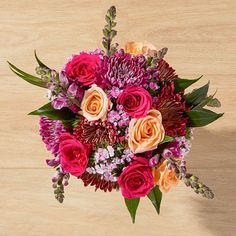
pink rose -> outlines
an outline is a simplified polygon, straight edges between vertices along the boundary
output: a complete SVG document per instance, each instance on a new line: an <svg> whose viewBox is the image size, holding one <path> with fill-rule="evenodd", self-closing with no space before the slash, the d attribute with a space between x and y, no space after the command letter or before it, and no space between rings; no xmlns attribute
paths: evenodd
<svg viewBox="0 0 236 236"><path fill-rule="evenodd" d="M66 76L76 82L80 82L83 86L88 86L94 83L96 79L96 70L100 63L100 57L97 55L93 55L85 53L81 53L80 55L77 55L72 58L66 65L65 70Z"/></svg>
<svg viewBox="0 0 236 236"><path fill-rule="evenodd" d="M88 146L86 146L79 142L75 137L68 133L63 133L60 138L59 150L60 154L60 161L63 171L67 172L77 177L81 175L85 172L88 163L88 159L89 151Z"/></svg>
<svg viewBox="0 0 236 236"><path fill-rule="evenodd" d="M139 87L131 86L133 87L128 87L118 96L117 103L123 106L124 111L129 115L135 118L138 118L146 116L152 105L152 98L148 91L142 88L143 87Z"/></svg>
<svg viewBox="0 0 236 236"><path fill-rule="evenodd" d="M152 168L149 167L149 163L148 160L142 157L135 157L133 162L131 162L129 166L127 166L121 174L118 179L118 183L120 187L122 194L125 198L129 198L129 199L142 197L146 196L151 190L154 186L154 178L152 174Z"/></svg>

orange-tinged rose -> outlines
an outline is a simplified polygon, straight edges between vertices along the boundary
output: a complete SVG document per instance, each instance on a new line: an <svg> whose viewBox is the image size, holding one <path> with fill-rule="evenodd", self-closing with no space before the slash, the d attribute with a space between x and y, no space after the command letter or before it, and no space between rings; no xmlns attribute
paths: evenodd
<svg viewBox="0 0 236 236"><path fill-rule="evenodd" d="M159 143L164 139L165 133L164 128L162 124L162 119L161 114L159 111L155 110L150 110L145 117L141 118L135 118L131 119L129 126L129 132L128 145L131 150L135 153L141 153L152 150L156 149Z"/></svg>
<svg viewBox="0 0 236 236"><path fill-rule="evenodd" d="M154 54L155 50L156 52L156 47L150 43L146 42L145 43L137 42L128 42L127 44L126 42L125 48L125 52L132 55L147 54L149 55Z"/></svg>
<svg viewBox="0 0 236 236"><path fill-rule="evenodd" d="M94 84L93 84L90 89L86 90L81 104L81 114L89 121L99 120L98 119L104 120L106 119L107 113L110 108L111 104L106 94L101 88Z"/></svg>
<svg viewBox="0 0 236 236"><path fill-rule="evenodd" d="M176 175L174 169L169 169L167 165L167 161L165 160L157 166L158 167L153 168L153 172L154 180L155 185L158 185L161 192L168 192L172 186L176 186L178 184L179 180Z"/></svg>
<svg viewBox="0 0 236 236"><path fill-rule="evenodd" d="M137 42L130 42L126 43L125 47L125 51L126 53L134 55L143 54L143 50L142 52L143 47L143 43Z"/></svg>

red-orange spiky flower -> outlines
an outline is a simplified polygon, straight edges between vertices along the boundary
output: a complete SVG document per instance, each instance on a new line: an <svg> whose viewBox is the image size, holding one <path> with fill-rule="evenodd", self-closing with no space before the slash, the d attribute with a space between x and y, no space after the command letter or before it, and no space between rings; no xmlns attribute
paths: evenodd
<svg viewBox="0 0 236 236"><path fill-rule="evenodd" d="M119 135L116 129L117 128L107 121L100 121L102 120L94 121L89 121L81 116L81 119L77 124L74 129L74 133L75 137L83 143L92 145L94 148L97 144L106 142L110 144L115 144L113 143L119 142Z"/></svg>
<svg viewBox="0 0 236 236"><path fill-rule="evenodd" d="M166 81L175 79L177 76L174 69L171 67L169 65L166 61L162 59L159 63L158 61L157 69L158 73L158 80L161 81Z"/></svg>
<svg viewBox="0 0 236 236"><path fill-rule="evenodd" d="M175 94L174 91L174 86L173 82L168 82L162 89L155 102L154 103L154 107L161 112L162 116L162 123L164 127L165 131L166 134L170 136L185 136L186 134L186 124L188 120L188 119L184 114L184 113L187 109L185 105L185 101L183 99L181 94Z"/></svg>
<svg viewBox="0 0 236 236"><path fill-rule="evenodd" d="M95 192L98 189L100 189L106 192L109 191L110 193L113 189L117 189L118 187L118 183L116 182L107 181L103 179L102 180L102 176L98 174L91 174L87 172L86 172L79 177L84 183L85 188L87 185L95 186Z"/></svg>

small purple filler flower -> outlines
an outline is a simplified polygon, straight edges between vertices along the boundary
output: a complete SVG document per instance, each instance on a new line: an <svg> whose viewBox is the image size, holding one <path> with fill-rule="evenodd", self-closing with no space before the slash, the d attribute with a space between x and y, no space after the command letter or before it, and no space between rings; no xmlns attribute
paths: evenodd
<svg viewBox="0 0 236 236"><path fill-rule="evenodd" d="M191 144L190 140L185 138L184 136L179 136L181 137L176 137L175 140L169 143L168 143L167 147L163 150L162 156L167 159L170 158L174 157L175 158L183 158L187 155L190 150L191 146Z"/></svg>

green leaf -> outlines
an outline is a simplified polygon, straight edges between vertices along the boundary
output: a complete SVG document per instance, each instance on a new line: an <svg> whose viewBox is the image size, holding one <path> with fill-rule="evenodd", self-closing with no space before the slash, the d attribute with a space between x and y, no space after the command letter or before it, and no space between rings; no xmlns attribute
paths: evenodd
<svg viewBox="0 0 236 236"><path fill-rule="evenodd" d="M115 30L111 30L110 33L110 38L112 39L117 35L117 31Z"/></svg>
<svg viewBox="0 0 236 236"><path fill-rule="evenodd" d="M150 192L148 195L149 200L150 199L158 214L160 214L160 208L162 197L162 192L160 191L158 186L155 186Z"/></svg>
<svg viewBox="0 0 236 236"><path fill-rule="evenodd" d="M212 96L211 96L204 98L201 103L200 103L191 109L194 110L198 110L202 108L208 104L208 103L212 98Z"/></svg>
<svg viewBox="0 0 236 236"><path fill-rule="evenodd" d="M111 24L111 27L115 27L117 24L117 23L113 21Z"/></svg>
<svg viewBox="0 0 236 236"><path fill-rule="evenodd" d="M163 140L160 144L161 144L173 141L175 139L173 137L165 135L164 139Z"/></svg>
<svg viewBox="0 0 236 236"><path fill-rule="evenodd" d="M35 49L34 54L36 59L38 64L39 64L40 67L43 67L48 69L51 70L51 69L42 62L40 60L37 55L37 54Z"/></svg>
<svg viewBox="0 0 236 236"><path fill-rule="evenodd" d="M71 120L75 118L76 114L74 114L71 110L67 108L63 108L59 110L54 109L51 104L52 103L47 103L47 104L36 110L28 114L29 115L33 115L46 116L50 118L51 119L55 120L59 120L66 121Z"/></svg>
<svg viewBox="0 0 236 236"><path fill-rule="evenodd" d="M105 49L109 48L108 47L108 42L106 38L103 38L103 39L102 43Z"/></svg>
<svg viewBox="0 0 236 236"><path fill-rule="evenodd" d="M24 80L34 85L45 88L47 87L45 82L40 78L29 74L21 70L9 62L8 62L10 69L18 76Z"/></svg>
<svg viewBox="0 0 236 236"><path fill-rule="evenodd" d="M222 116L223 114L224 113L220 113L218 114L212 111L205 109L201 108L203 109L195 110L191 110L190 112L186 112L189 118L188 125L190 127L201 127L207 125L212 122L216 120Z"/></svg>
<svg viewBox="0 0 236 236"><path fill-rule="evenodd" d="M107 14L110 18L115 19L116 15L116 7L114 6L112 6L108 9Z"/></svg>
<svg viewBox="0 0 236 236"><path fill-rule="evenodd" d="M185 98L186 98L186 102L189 104L194 106L197 105L202 102L204 98L206 98L209 87L209 81L207 84L199 88L192 91L191 93L187 94Z"/></svg>
<svg viewBox="0 0 236 236"><path fill-rule="evenodd" d="M200 76L199 78L191 80L187 79L178 79L174 80L175 90L176 93L183 91L190 86L202 78L204 76Z"/></svg>
<svg viewBox="0 0 236 236"><path fill-rule="evenodd" d="M103 35L107 38L109 35L109 30L105 28L103 30Z"/></svg>
<svg viewBox="0 0 236 236"><path fill-rule="evenodd" d="M192 109L193 110L200 110L198 109L205 107L203 106L216 107L221 107L221 103L220 102L217 98L213 98L214 95L210 95L212 96L207 97L199 104Z"/></svg>
<svg viewBox="0 0 236 236"><path fill-rule="evenodd" d="M106 22L109 24L111 21L109 16L107 14L105 17Z"/></svg>
<svg viewBox="0 0 236 236"><path fill-rule="evenodd" d="M125 203L130 214L132 219L132 222L135 223L135 218L137 209L139 204L140 198L129 199L125 198Z"/></svg>
<svg viewBox="0 0 236 236"><path fill-rule="evenodd" d="M214 93L214 94L207 97L203 99L201 103L200 103L196 106L191 109L194 110L199 110L199 109L204 107L205 106L209 103L212 101L210 100L213 100L215 95L217 91Z"/></svg>
<svg viewBox="0 0 236 236"><path fill-rule="evenodd" d="M217 108L221 107L221 105L220 101L216 98L212 98L207 104L207 106L212 107L217 107Z"/></svg>

